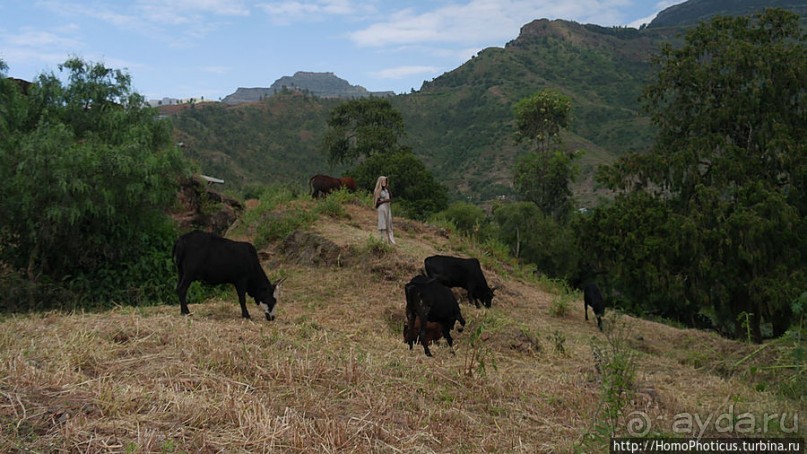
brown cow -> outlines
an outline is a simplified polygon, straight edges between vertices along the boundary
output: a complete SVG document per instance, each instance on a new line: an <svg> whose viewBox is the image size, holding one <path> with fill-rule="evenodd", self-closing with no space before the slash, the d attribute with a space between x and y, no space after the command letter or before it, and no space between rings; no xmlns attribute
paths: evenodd
<svg viewBox="0 0 807 454"><path fill-rule="evenodd" d="M351 191L355 191L356 187L355 181L350 177L345 177L337 178L325 175L317 174L319 175L312 176L309 181L309 187L312 191L312 198L323 197L334 191L344 187Z"/></svg>
<svg viewBox="0 0 807 454"><path fill-rule="evenodd" d="M414 342L424 343L418 340L420 329L421 320L420 317L415 317L414 325L410 330L406 323L404 323L403 328L404 343L408 343L411 349ZM442 338L442 331L443 329L441 324L437 322L427 322L426 329L426 336L425 343L428 344L437 342L438 340Z"/></svg>

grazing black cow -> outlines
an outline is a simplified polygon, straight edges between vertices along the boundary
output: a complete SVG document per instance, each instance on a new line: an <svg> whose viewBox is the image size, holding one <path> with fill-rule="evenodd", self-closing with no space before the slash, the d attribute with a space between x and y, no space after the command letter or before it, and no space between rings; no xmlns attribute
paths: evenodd
<svg viewBox="0 0 807 454"><path fill-rule="evenodd" d="M596 284L592 283L588 283L583 289L584 295L584 300L585 320L588 321L588 306L592 308L597 320L597 324L600 331L602 331L602 318L605 312L605 302Z"/></svg>
<svg viewBox="0 0 807 454"><path fill-rule="evenodd" d="M449 256L436 255L426 258L424 262L426 275L438 280L447 287L460 287L466 289L468 293L468 300L479 309L481 300L487 309L491 307L495 288L489 287L478 259L474 258L461 258Z"/></svg>
<svg viewBox="0 0 807 454"><path fill-rule="evenodd" d="M429 322L435 322L440 324L442 328L442 335L446 340L453 354L453 340L450 333L458 320L461 326L458 331L462 331L466 323L461 313L459 305L451 290L436 280L422 275L414 276L405 286L407 326L405 330L410 333L415 329L416 319L420 318L419 334L415 336L409 335L406 339L411 351L414 340L420 339L424 347L424 351L427 356L432 356L428 345L427 326ZM424 319L428 323L423 323Z"/></svg>
<svg viewBox="0 0 807 454"><path fill-rule="evenodd" d="M334 191L342 188L346 188L350 191L356 191L356 184L353 178L349 177L343 177L337 178L325 175L318 174L311 177L309 181L309 187L312 191L312 198L323 197Z"/></svg>
<svg viewBox="0 0 807 454"><path fill-rule="evenodd" d="M230 283L236 287L243 318L250 318L245 302L245 294L249 294L264 311L267 320L273 321L277 295L282 279L275 286L270 282L261 266L255 247L250 243L233 241L208 232L194 231L183 235L175 242L172 253L179 275L177 290L181 307L181 314L189 315L186 298L187 291L192 281L199 281L211 284L221 284Z"/></svg>

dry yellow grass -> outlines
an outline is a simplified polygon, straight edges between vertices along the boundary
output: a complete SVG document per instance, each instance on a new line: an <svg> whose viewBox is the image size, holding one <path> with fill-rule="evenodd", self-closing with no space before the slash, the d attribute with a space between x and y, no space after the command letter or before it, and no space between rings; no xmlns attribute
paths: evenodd
<svg viewBox="0 0 807 454"><path fill-rule="evenodd" d="M584 322L580 300L562 318L548 315L553 296L536 282L485 270L491 284L500 286L492 310L478 309L463 302L462 309L469 326L455 337L456 357L443 343L433 348L434 358L427 358L419 346L410 351L402 341L404 314L403 284L421 268L423 258L434 253L451 253L457 242L429 226L400 219L396 233L399 245L388 253L373 253L374 211L359 204L345 204L349 219L322 219L305 235L335 245L319 263L294 254L294 244L275 245L263 252L269 276L287 275L274 322L266 322L252 305L253 321L241 320L234 290L225 297L190 306L193 317L181 317L178 306L115 309L104 313L14 316L0 323L0 451L73 452L570 452L594 426L600 406L600 385L592 357L591 341L604 341L593 321ZM747 381L718 367L749 355L756 347L726 340L709 333L685 330L624 316L618 322L630 325L629 343L637 356L638 372L634 398L625 410L618 433L627 434L627 416L641 410L650 418L654 430L669 435L676 415L691 413L703 418L721 413L794 414L801 403L754 390ZM603 446L589 443L579 450L588 453ZM555 348L557 338L563 337L564 353Z"/></svg>

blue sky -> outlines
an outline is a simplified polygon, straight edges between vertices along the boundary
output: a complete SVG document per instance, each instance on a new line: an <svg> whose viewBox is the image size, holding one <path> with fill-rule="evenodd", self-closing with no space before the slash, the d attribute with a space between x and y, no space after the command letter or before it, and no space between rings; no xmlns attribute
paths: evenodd
<svg viewBox="0 0 807 454"><path fill-rule="evenodd" d="M150 100L166 97L217 100L242 87L268 87L277 79L299 71L332 72L341 78L372 91L404 93L461 65L485 47L501 47L518 36L521 26L540 18L569 20L606 26L637 26L652 19L657 12L682 0L257 0L0 0L0 58L9 66L5 75L30 80L43 72L58 72L57 65L74 56L131 74L133 88Z"/></svg>

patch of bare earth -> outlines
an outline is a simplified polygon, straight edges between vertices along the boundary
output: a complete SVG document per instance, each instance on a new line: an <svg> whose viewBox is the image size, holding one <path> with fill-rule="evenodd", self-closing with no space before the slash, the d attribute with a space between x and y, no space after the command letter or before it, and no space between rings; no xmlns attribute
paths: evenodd
<svg viewBox="0 0 807 454"><path fill-rule="evenodd" d="M120 308L101 314L47 314L6 318L0 327L0 451L77 452L569 452L592 429L600 407L600 380L593 363L591 344L605 340L593 321L583 321L581 300L562 318L548 315L553 296L534 281L485 270L491 283L500 286L491 309L478 309L462 301L462 311L469 323L463 333L454 333L456 356L443 343L433 348L434 358L427 358L419 345L410 351L402 340L404 309L403 285L421 269L425 256L450 252L459 243L437 228L397 218L397 246L387 253L372 253L370 236L375 235L375 212L368 207L347 204L348 219L321 218L316 225L262 251L269 276L285 275L275 322L266 322L252 304L253 321L241 319L234 290L224 298L190 305L192 317L181 317L177 305L142 308ZM721 357L743 358L753 347L721 339L712 334L678 329L625 316L617 322L630 324L630 345L637 357L638 377L633 401L622 413L644 412L657 430L669 434L675 415L688 412L705 417L735 404L734 412L796 412L797 404L751 388L744 380L702 364L716 364L708 352Z"/></svg>

